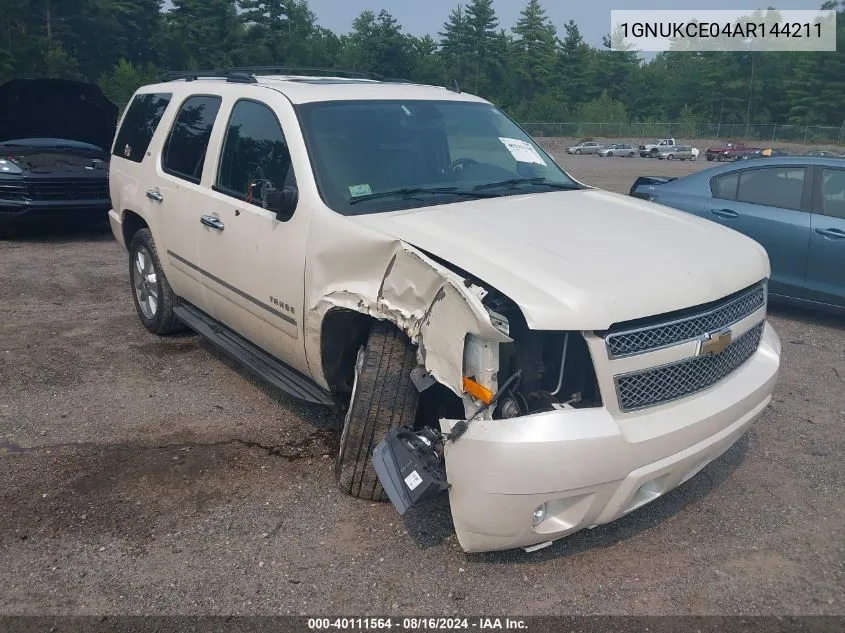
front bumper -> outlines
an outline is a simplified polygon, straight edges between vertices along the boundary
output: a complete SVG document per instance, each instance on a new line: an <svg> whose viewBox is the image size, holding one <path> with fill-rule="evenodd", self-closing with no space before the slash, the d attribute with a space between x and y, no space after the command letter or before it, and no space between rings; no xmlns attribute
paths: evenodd
<svg viewBox="0 0 845 633"><path fill-rule="evenodd" d="M77 200L67 201L25 201L0 199L0 224L20 224L50 220L62 221L71 220L105 219L111 205L108 199Z"/></svg>
<svg viewBox="0 0 845 633"><path fill-rule="evenodd" d="M734 444L769 403L780 368L780 340L771 325L767 323L758 349L737 371L708 389L687 398L633 414L613 414L606 408L563 410L504 420L480 420L473 423L459 441L447 444L445 455L452 514L459 542L466 552L528 547L561 538L583 528L608 523L636 509L687 481ZM545 520L534 526L533 510L546 503ZM451 421L442 421L444 431L451 427Z"/></svg>

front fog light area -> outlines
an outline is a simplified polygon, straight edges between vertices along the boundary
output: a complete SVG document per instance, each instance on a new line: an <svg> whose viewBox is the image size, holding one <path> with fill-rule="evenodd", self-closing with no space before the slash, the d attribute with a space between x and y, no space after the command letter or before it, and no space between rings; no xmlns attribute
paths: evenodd
<svg viewBox="0 0 845 633"><path fill-rule="evenodd" d="M544 503L534 510L533 515L533 525L536 526L542 522L545 518L546 514L546 504Z"/></svg>

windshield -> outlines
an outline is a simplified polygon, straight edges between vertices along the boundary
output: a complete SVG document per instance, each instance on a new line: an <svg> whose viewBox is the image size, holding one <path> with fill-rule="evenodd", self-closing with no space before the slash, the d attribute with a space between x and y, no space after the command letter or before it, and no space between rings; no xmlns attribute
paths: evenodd
<svg viewBox="0 0 845 633"><path fill-rule="evenodd" d="M320 193L325 203L340 214L353 215L450 203L473 199L581 188L528 136L506 115L490 104L454 101L367 101L317 102L297 106Z"/></svg>

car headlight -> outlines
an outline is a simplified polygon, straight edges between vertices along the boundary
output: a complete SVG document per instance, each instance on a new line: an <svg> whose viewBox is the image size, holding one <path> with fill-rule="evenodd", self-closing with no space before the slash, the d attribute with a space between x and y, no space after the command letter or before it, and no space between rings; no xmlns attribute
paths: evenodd
<svg viewBox="0 0 845 633"><path fill-rule="evenodd" d="M23 170L16 164L10 160L0 158L0 174L21 174Z"/></svg>

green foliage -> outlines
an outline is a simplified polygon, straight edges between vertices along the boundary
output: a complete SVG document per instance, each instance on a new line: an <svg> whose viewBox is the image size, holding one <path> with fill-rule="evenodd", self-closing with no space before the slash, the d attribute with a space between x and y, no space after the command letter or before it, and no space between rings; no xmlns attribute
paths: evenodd
<svg viewBox="0 0 845 633"><path fill-rule="evenodd" d="M157 68L149 63L143 66L136 66L122 58L111 71L100 76L98 84L106 96L115 103L123 105L127 104L135 90L141 86L156 81L158 74Z"/></svg>
<svg viewBox="0 0 845 633"><path fill-rule="evenodd" d="M580 120L586 122L601 122L622 123L626 122L628 118L625 106L622 102L613 100L609 95L608 91L604 90L598 98L583 104L580 109Z"/></svg>
<svg viewBox="0 0 845 633"><path fill-rule="evenodd" d="M444 85L457 80L462 89L490 99L520 121L590 121L618 124L618 130L627 129L630 123L677 121L676 135L690 137L710 124L733 130L755 124L845 126L845 0L828 1L824 7L837 10L837 53L797 53L762 51L721 51L660 53L646 62L634 50L610 50L611 42L620 43L620 33L609 33L598 48L585 42L576 23L570 19L557 30L543 10L550 0L528 0L512 30L503 30L493 0L464 0L452 9L437 35L410 37L388 11L363 11L355 20L351 31L341 36L321 27L307 0L173 0L163 12L164 0L3 0L0 15L0 81L23 76L53 76L96 80L113 100L122 104L137 86L154 80L158 70L217 69L238 65L310 66L368 71L387 77Z"/></svg>
<svg viewBox="0 0 845 633"><path fill-rule="evenodd" d="M513 30L515 37L511 49L516 94L521 101L530 103L538 93L545 91L551 83L555 65L556 31L554 26L547 17L544 9L538 0L529 0Z"/></svg>
<svg viewBox="0 0 845 633"><path fill-rule="evenodd" d="M352 31L349 35L341 38L342 46L340 55L341 65L356 70L374 73L390 78L407 78L414 66L412 38L402 32L402 27L389 12L382 10L376 15L372 10L365 10L354 20Z"/></svg>
<svg viewBox="0 0 845 633"><path fill-rule="evenodd" d="M684 105L680 112L678 120L679 124L678 131L675 133L683 137L693 138L697 136L698 131L697 127L696 116L692 109L688 106Z"/></svg>

